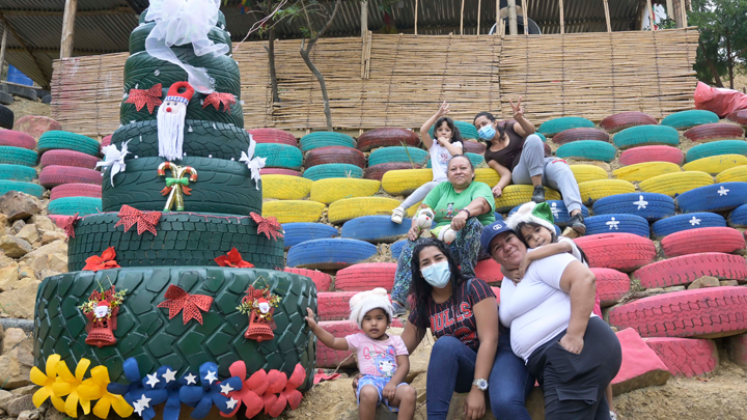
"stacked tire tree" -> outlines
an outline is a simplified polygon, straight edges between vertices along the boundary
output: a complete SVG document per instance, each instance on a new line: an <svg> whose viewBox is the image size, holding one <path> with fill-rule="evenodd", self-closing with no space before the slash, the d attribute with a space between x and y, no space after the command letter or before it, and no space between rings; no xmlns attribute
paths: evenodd
<svg viewBox="0 0 747 420"><path fill-rule="evenodd" d="M12 191L17 191L41 198L44 192L44 188L35 182L38 177L35 167L38 160L38 155L36 151L36 140L27 134L22 132L10 130L0 130L0 196Z"/></svg>
<svg viewBox="0 0 747 420"><path fill-rule="evenodd" d="M310 278L285 271L283 237L257 231L260 224L272 231L270 221L262 218L262 187L252 180L249 168L238 159L250 148L250 136L243 128L238 65L229 55L195 57L190 44L171 48L190 65L206 68L218 94L230 94L234 100L204 107L201 102L209 96L196 93L187 106L182 159L170 162L170 167L190 167L194 176L180 180L180 174L172 173L172 191L184 191L184 209L164 209L167 197L162 196L169 170L159 173L159 168L166 160L158 156L157 107L137 107L127 101L128 96L162 83L164 95L173 83L187 80L187 74L175 65L149 56L142 45L153 24L143 21L147 12L141 13L141 24L132 33L124 77L126 94L121 105L121 126L110 139L119 150L129 141L126 170L115 174L112 181L109 167L103 175L101 211L70 220L75 233L69 239L69 273L45 279L38 290L35 320L35 364L42 369L50 355L57 354L71 367L84 358L107 367L112 382L128 384L122 364L131 357L137 361L142 377L167 364L181 375L199 371L203 362L217 363L219 381L236 374L228 370L233 362L244 361L248 377L261 369L269 372L275 369L291 377L299 364L305 372L305 381L299 389L311 388L315 355L315 340L304 319L307 307L316 310L316 288ZM105 291L111 286L126 293L116 315L115 344L101 347L86 344L88 319L79 307L96 291ZM280 300L273 312L274 338L257 341L245 337L251 316L238 310L250 286L262 290L266 289ZM157 306L173 298L164 294L176 285L191 296L208 296L213 300L207 309L200 307L201 321L188 319L186 306L183 315L171 318L170 311ZM90 271L84 267L91 256L103 256L117 262L119 268ZM231 46L222 12L217 26L210 33L211 40ZM234 249L255 268L234 268L238 262L234 258L231 266L218 265Z"/></svg>

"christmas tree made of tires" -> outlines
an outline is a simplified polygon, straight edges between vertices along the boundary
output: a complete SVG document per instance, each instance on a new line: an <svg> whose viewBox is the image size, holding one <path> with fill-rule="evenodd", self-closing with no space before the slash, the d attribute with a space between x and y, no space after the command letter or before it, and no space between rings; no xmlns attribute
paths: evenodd
<svg viewBox="0 0 747 420"><path fill-rule="evenodd" d="M197 56L190 44L170 48L183 63L205 69L214 83L214 94L195 93L186 104L182 152L178 159L159 158L158 111L169 104L170 87L189 79L183 68L146 53L145 42L155 23L146 21L147 10L140 15L140 24L130 35L130 54L124 69L124 94L120 114L121 127L111 136L115 153L129 152L113 166L110 161L103 175L102 212L79 218L74 216L66 223L69 236L69 273L44 279L38 291L35 311L35 365L43 372L56 353L74 373L82 358L107 368L111 382L134 386L126 361L134 357L140 378L163 371L164 365L177 372L177 380L189 372L198 373L207 361L217 364L217 381L236 375L232 363L243 360L247 377L260 370L270 372L274 369L298 380L302 367L306 377L299 390L310 388L315 357L315 340L304 319L308 306L316 311L316 288L309 278L285 272L282 230L272 219L262 219L262 191L247 163L252 157L250 136L243 128L239 68L231 56L231 44L222 12L208 36L211 42L228 45L228 54Z"/></svg>

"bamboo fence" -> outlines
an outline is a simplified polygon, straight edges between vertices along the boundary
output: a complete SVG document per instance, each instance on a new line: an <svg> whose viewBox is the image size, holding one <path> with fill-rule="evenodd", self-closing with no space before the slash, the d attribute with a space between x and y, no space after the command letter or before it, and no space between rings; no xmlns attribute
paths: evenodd
<svg viewBox="0 0 747 420"><path fill-rule="evenodd" d="M468 121L479 111L489 110L503 117L511 117L509 98L523 97L527 117L537 124L560 116L583 116L597 122L610 114L627 111L643 111L657 118L693 107L692 95L696 82L693 66L698 40L698 30L690 28L674 30L526 36L430 36L369 34L363 37L321 39L313 49L312 60L326 78L334 126L341 129L368 129L387 126L418 127L446 100L451 103L452 118ZM286 40L276 43L276 66L281 102L272 103L267 55L263 42L244 43L233 55L241 71L245 128L272 127L289 130L325 129L325 122L320 86L299 55L300 40ZM89 135L108 135L119 126L119 107L122 99L123 69L128 53L59 60L54 63L52 115L67 130Z"/></svg>

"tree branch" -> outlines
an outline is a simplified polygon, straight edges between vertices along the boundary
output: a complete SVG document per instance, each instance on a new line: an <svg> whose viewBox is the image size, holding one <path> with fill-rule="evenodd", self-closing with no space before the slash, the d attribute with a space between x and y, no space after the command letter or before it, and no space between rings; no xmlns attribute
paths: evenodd
<svg viewBox="0 0 747 420"><path fill-rule="evenodd" d="M340 7L342 0L336 0L335 5L333 12L331 16L327 21L324 27L311 38L310 37L309 43L307 48L307 52L311 50L318 39L322 37L326 31L330 28L333 22Z"/></svg>
<svg viewBox="0 0 747 420"><path fill-rule="evenodd" d="M707 57L706 49L702 41L699 36L699 44L707 64L716 82L717 86L722 88L724 87L717 70L712 62L708 56Z"/></svg>

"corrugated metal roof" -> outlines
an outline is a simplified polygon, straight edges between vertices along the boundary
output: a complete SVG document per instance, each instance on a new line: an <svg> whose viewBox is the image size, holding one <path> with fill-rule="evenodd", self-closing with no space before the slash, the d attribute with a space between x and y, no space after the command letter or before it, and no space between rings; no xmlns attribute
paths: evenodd
<svg viewBox="0 0 747 420"><path fill-rule="evenodd" d="M0 13L33 53L34 59L21 47L21 43L9 34L7 60L43 87L49 84L52 73L52 61L59 57L59 51L64 0L0 0ZM75 30L74 56L128 51L129 33L139 24L134 10L143 10L147 5L149 0L79 0ZM429 35L459 33L462 0L418 0L418 34ZM607 31L602 0L564 0L565 29L566 33ZM491 0L464 0L464 34L475 34L480 4L480 33L487 33L495 22L496 2ZM538 24L543 33L560 33L558 1L538 0L527 0L528 16ZM327 36L346 36L359 34L361 9L359 0L344 0ZM222 7L233 41L240 41L252 25L261 19L262 15L242 13L239 0L230 0ZM641 3L637 0L610 0L609 4L612 30L623 31L632 29ZM397 32L413 33L415 21L415 0L401 0L392 7L393 22ZM370 30L379 31L384 27L384 16L379 7L383 0L368 0L368 25ZM281 22L276 26L278 38L300 38L302 22ZM312 22L317 29L325 24L323 17L315 16ZM332 1L322 4L331 13L333 5ZM4 29L4 24L0 21L0 28Z"/></svg>

